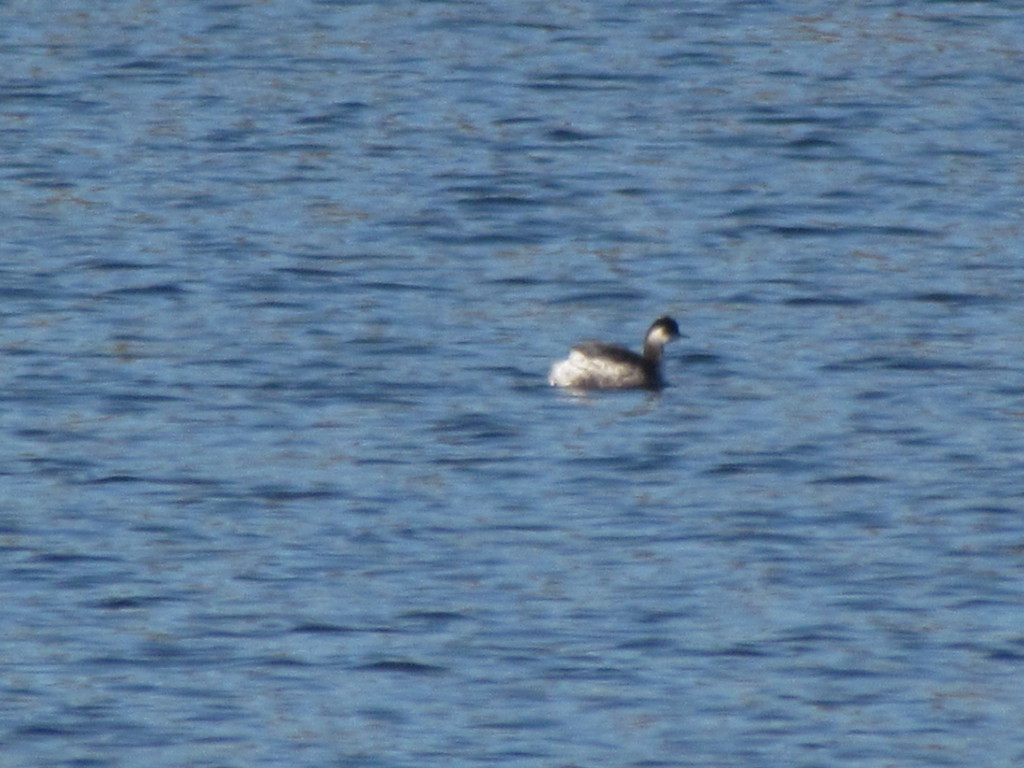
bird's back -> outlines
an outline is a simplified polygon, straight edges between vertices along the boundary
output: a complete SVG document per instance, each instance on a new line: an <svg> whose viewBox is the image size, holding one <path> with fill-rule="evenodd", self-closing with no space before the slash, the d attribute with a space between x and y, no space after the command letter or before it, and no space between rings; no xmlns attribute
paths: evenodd
<svg viewBox="0 0 1024 768"><path fill-rule="evenodd" d="M656 367L640 355L620 346L591 341L575 345L566 360L557 363L552 367L549 381L554 385L575 388L624 389L657 387L659 383Z"/></svg>

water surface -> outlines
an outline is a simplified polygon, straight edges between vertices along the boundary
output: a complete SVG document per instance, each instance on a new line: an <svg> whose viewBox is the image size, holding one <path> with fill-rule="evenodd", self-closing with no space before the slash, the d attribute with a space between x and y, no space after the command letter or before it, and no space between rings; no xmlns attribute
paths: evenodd
<svg viewBox="0 0 1024 768"><path fill-rule="evenodd" d="M11 765L296 766L1012 766L1024 759L1022 423L1024 321L1020 158L1024 156L1021 3L574 3L548 4L295 2L271 3L2 5L0 316L0 574L5 585L0 661L0 762ZM576 397L545 386L547 366L583 337L636 345L653 317L673 314L690 337L669 348L665 393Z"/></svg>

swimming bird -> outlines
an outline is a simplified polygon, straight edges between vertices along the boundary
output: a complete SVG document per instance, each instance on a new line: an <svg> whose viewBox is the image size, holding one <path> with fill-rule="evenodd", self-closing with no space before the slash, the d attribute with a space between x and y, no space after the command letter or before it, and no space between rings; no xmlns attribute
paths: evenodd
<svg viewBox="0 0 1024 768"><path fill-rule="evenodd" d="M664 384L661 371L662 351L665 344L682 336L675 320L666 315L654 321L646 333L642 353L637 354L623 347L594 341L588 341L573 346L567 359L555 363L550 370L548 381L550 385L576 389L660 389Z"/></svg>

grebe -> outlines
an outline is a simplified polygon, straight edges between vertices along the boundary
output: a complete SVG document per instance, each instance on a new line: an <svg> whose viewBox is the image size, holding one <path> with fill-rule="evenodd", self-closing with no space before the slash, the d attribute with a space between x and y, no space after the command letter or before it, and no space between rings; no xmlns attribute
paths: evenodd
<svg viewBox="0 0 1024 768"><path fill-rule="evenodd" d="M578 389L660 389L663 385L661 370L662 350L665 344L681 336L676 320L664 315L653 322L645 336L642 354L637 354L623 347L592 341L586 342L573 346L567 359L557 362L552 367L548 379L550 385Z"/></svg>

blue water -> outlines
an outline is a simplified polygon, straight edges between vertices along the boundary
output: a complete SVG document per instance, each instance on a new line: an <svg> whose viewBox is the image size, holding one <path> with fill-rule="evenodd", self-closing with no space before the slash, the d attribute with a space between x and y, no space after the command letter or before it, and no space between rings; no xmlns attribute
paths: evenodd
<svg viewBox="0 0 1024 768"><path fill-rule="evenodd" d="M590 3L374 2L0 3L0 584L0 766L336 766L378 768L467 765L816 767L1018 766L1024 762L1024 10L1022 2L594 2ZM585 337L638 346L650 320L668 312L689 336L669 348L664 393L574 397L546 386L548 365Z"/></svg>

